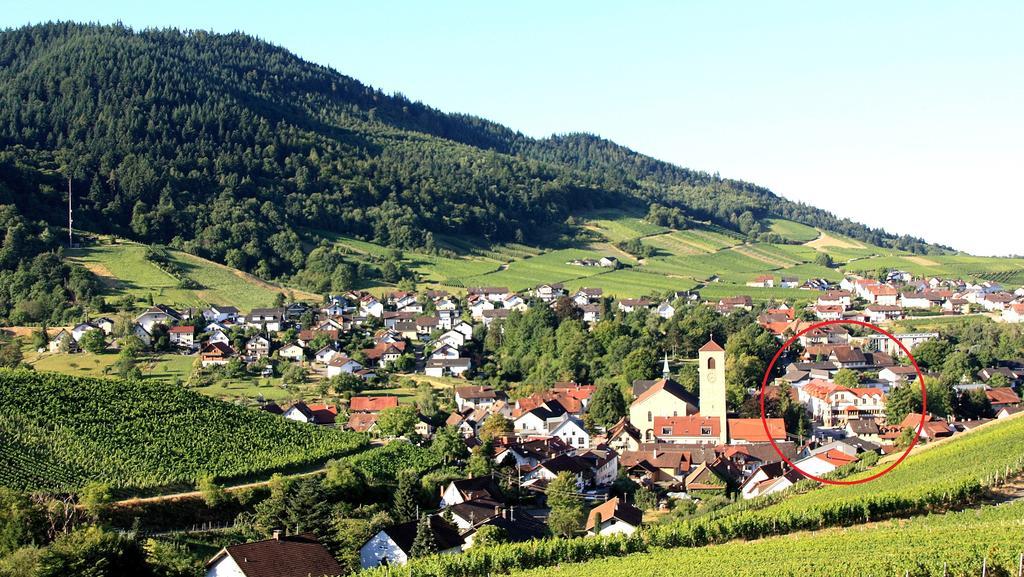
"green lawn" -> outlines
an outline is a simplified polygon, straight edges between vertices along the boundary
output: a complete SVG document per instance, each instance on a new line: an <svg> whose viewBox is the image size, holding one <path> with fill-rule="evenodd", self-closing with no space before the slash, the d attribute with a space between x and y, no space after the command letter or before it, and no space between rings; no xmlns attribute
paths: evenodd
<svg viewBox="0 0 1024 577"><path fill-rule="evenodd" d="M98 355L86 352L72 354L30 353L26 355L26 362L39 371L52 371L77 376L99 377L110 376L108 370L118 359L118 353L104 353ZM185 382L191 373L196 357L187 355L171 354L142 355L138 360L138 365L145 378L166 382Z"/></svg>

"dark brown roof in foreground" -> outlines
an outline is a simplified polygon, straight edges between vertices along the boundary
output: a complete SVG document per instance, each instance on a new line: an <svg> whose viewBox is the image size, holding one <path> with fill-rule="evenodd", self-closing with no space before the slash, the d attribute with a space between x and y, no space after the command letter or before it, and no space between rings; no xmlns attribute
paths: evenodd
<svg viewBox="0 0 1024 577"><path fill-rule="evenodd" d="M344 570L327 550L311 535L295 535L226 547L208 563L208 568L225 555L230 555L238 565L246 577L319 577L344 574Z"/></svg>

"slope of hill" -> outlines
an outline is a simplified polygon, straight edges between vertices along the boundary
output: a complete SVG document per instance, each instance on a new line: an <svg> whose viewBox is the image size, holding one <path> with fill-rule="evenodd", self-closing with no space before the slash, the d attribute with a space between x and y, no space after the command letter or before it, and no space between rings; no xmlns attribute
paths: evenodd
<svg viewBox="0 0 1024 577"><path fill-rule="evenodd" d="M0 455L5 465L0 472L0 484L20 490L72 491L91 481L105 482L122 491L193 485L200 476L213 475L222 479L244 479L315 464L356 451L367 444L362 435L286 421L279 416L214 400L174 385L64 376L54 373L1 370L0 383Z"/></svg>
<svg viewBox="0 0 1024 577"><path fill-rule="evenodd" d="M620 298L661 295L665 293L699 288L702 298L713 300L726 296L749 295L756 301L780 300L803 301L814 299L816 292L778 286L783 276L795 278L802 282L810 278L824 278L837 283L845 272L877 273L881 268L907 270L917 274L1003 282L1010 286L1024 283L1024 259L992 258L957 255L930 255L926 257L898 250L846 240L840 235L826 237L818 230L783 219L775 219L772 226L796 238L812 238L802 244L749 242L744 237L708 223L692 222L683 230L653 224L638 214L615 208L576 213L573 218L584 239L568 248L546 249L515 244L484 246L464 242L450 243L445 236L437 239L449 251L443 256L427 254L420 251L403 251L399 262L417 273L422 285L456 291L467 286L507 286L513 290L524 290L542 283L562 283L571 291L583 286L604 288L605 293ZM322 231L303 231L314 242L325 241L343 251L351 261L371 265L391 252L385 246ZM606 255L616 256L625 265L618 270L569 264L576 259L597 259ZM651 252L641 260L618 248L618 243L638 241ZM775 288L747 287L746 283L766 273L776 280ZM830 268L816 262L820 254L828 254L835 266Z"/></svg>
<svg viewBox="0 0 1024 577"><path fill-rule="evenodd" d="M321 296L297 289L284 287L263 281L250 274L179 251L172 250L166 251L174 265L186 276L197 284L199 288L184 288L180 280L146 257L147 247L136 243L120 242L116 244L99 244L64 251L72 262L84 266L99 278L104 286L104 295L111 297L131 296L137 301L147 301L151 297L155 302L182 307L206 304L232 305L244 310L262 306L270 306L278 293L292 294L295 298L317 300Z"/></svg>
<svg viewBox="0 0 1024 577"><path fill-rule="evenodd" d="M571 211L588 208L635 206L644 212L652 204L681 211L679 217L711 221L749 239L801 238L807 229L772 229L776 217L812 224L869 242L924 252L942 252L916 239L898 238L778 197L764 188L670 165L588 134L535 140L483 119L441 112L398 96L388 96L332 70L303 61L287 51L241 34L184 33L174 30L133 31L120 26L49 24L0 32L0 204L14 205L29 219L63 223L64 174L70 176L77 191L76 222L84 229L118 234L144 242L167 244L266 278L278 278L308 267L298 229L308 226L395 247L434 249L443 234L490 245L507 242L555 245L574 234L565 222Z"/></svg>

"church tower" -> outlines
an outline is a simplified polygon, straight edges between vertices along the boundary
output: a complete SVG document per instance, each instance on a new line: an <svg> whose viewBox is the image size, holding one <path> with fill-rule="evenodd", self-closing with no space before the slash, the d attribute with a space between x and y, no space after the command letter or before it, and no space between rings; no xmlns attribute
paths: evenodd
<svg viewBox="0 0 1024 577"><path fill-rule="evenodd" d="M713 337L698 351L699 361L699 412L701 416L718 418L720 422L720 441L726 444L727 438L725 352L723 348L714 341Z"/></svg>

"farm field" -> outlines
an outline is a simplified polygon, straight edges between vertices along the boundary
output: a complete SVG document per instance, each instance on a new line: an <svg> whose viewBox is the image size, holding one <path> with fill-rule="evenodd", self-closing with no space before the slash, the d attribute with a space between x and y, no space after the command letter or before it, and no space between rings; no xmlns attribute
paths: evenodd
<svg viewBox="0 0 1024 577"><path fill-rule="evenodd" d="M759 577L767 575L815 576L854 575L913 575L918 576L981 575L983 563L991 575L1016 575L1020 556L1024 551L1020 536L1024 530L1024 500L1011 504L912 519L908 521L891 521L872 526L833 529L698 548L683 548L657 551L620 558L608 558L577 564L567 564L511 574L520 577L581 577L595 575L607 577L664 577L720 575Z"/></svg>
<svg viewBox="0 0 1024 577"><path fill-rule="evenodd" d="M0 473L2 484L21 489L76 490L91 480L105 482L124 493L175 486L191 486L203 475L214 475L223 480L250 479L347 455L364 447L367 440L358 434L286 421L274 415L211 399L177 386L158 383L75 377L54 373L3 370L0 377L0 451L7 466Z"/></svg>
<svg viewBox="0 0 1024 577"><path fill-rule="evenodd" d="M907 270L916 274L997 280L1011 286L1024 284L1024 260L952 255L914 255L871 245L783 219L772 220L773 231L796 243L809 238L802 244L777 244L745 241L729 231L704 222L685 230L674 230L649 223L639 214L609 209L577 215L582 227L604 238L573 248L547 250L515 242L485 247L463 238L439 234L435 244L446 251L444 256L401 250L403 263L418 274L420 288L443 288L457 293L471 286L506 286L519 292L544 283L562 283L573 289L583 286L601 287L611 297L659 296L670 291L691 289L705 282L702 297L712 301L725 296L749 295L759 302L781 299L811 300L811 293L789 289L756 289L744 285L760 274L795 277L801 282L814 277L837 282L845 272L872 274L883 268ZM206 288L196 291L179 289L176 280L145 259L143 245L125 243L72 250L73 258L107 279L111 297L127 293L144 302L151 295L158 301L182 305L209 303L233 304L243 309L270 304L276 291L283 290L301 299L317 300L320 296L293 289L282 289L239 271L176 251L170 251L175 261ZM390 248L343 235L309 229L312 241L326 240L344 247L352 259L367 262L394 254ZM618 270L570 265L569 261L581 258L597 258L608 255L617 257L624 266ZM640 261L618 248L616 243L633 238L654 249L654 255ZM377 282L362 287L379 296L392 290L395 285ZM821 251L830 255L837 266L829 269L814 262Z"/></svg>
<svg viewBox="0 0 1024 577"><path fill-rule="evenodd" d="M134 243L120 242L117 244L91 246L68 250L71 260L83 265L101 278L108 290L107 297L132 296L140 304L152 297L154 301L177 306L193 306L205 304L219 304L232 305L244 310L272 304L275 293L283 291L292 293L296 298L318 300L320 296L295 289L281 288L234 269L178 251L168 250L175 262L193 279L205 287L195 290L179 288L178 280L145 258L146 246Z"/></svg>
<svg viewBox="0 0 1024 577"><path fill-rule="evenodd" d="M820 236L820 232L815 228L793 221L782 219L769 219L770 231L775 233L789 240L802 243L815 240Z"/></svg>

